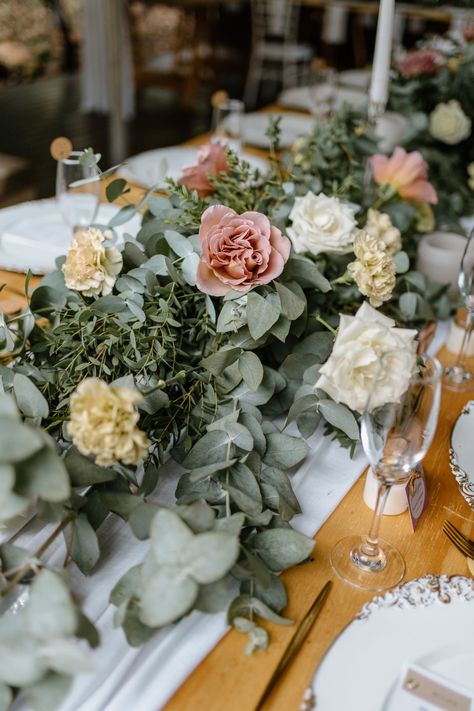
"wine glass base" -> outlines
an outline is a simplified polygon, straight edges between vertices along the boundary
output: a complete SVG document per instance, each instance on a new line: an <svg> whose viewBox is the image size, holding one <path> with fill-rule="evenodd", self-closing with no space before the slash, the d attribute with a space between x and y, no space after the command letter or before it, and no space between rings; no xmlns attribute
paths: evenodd
<svg viewBox="0 0 474 711"><path fill-rule="evenodd" d="M456 392L465 392L474 391L474 373L456 366L445 368L443 379L443 387Z"/></svg>
<svg viewBox="0 0 474 711"><path fill-rule="evenodd" d="M380 559L374 562L373 569L368 566L360 567L354 562L357 558L357 550L366 541L365 537L359 536L350 536L339 540L331 551L330 560L332 568L340 578L354 587L372 591L382 591L396 586L403 579L405 572L405 562L400 552L391 543L379 538L379 544L384 554L384 559Z"/></svg>

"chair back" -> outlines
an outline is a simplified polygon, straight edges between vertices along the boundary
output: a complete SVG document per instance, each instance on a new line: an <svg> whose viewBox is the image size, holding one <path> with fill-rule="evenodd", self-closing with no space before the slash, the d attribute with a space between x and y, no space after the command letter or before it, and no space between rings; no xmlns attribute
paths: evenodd
<svg viewBox="0 0 474 711"><path fill-rule="evenodd" d="M297 42L299 15L300 5L298 0L252 0L252 25L253 41L254 45L263 43L269 39L275 40L279 40L284 43Z"/></svg>

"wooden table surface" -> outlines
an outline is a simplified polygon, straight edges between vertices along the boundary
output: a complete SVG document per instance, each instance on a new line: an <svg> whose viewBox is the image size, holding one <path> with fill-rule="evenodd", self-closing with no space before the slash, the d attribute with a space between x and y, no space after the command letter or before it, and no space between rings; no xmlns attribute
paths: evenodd
<svg viewBox="0 0 474 711"><path fill-rule="evenodd" d="M364 479L362 475L316 535L316 544L311 562L292 569L283 575L288 588L289 604L285 614L297 622L303 617L326 580L333 579L334 585L324 609L301 649L263 707L272 711L286 711L298 709L303 695L319 662L331 643L373 593L359 591L340 581L331 570L328 557L332 546L344 535L367 532L371 515L362 498ZM444 390L441 405L440 420L434 442L424 461L429 490L429 504L415 533L411 529L407 513L383 518L381 534L400 548L407 563L406 580L427 574L469 574L465 558L454 549L442 532L443 521L447 518L468 534L472 533L473 513L459 492L456 482L450 471L448 459L448 444L452 426L462 407L474 394L459 395ZM284 627L263 623L270 632L271 644L266 652L258 652L249 658L244 655L245 637L231 630L188 678L164 708L169 711L253 711L294 630L294 626ZM0 292L0 308L6 313L15 313L24 303L23 289L24 275L0 271L0 284L7 283L6 288ZM443 363L450 363L453 357L444 348L438 356ZM140 189L133 189L130 198L142 193ZM195 144L203 141L202 137L188 143Z"/></svg>

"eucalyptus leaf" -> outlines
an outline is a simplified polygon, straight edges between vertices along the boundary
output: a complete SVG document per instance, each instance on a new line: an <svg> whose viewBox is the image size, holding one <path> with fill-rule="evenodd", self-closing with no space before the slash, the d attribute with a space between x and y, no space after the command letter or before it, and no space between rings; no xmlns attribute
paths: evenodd
<svg viewBox="0 0 474 711"><path fill-rule="evenodd" d="M97 465L90 459L79 452L76 447L72 446L68 450L65 456L64 461L65 465L73 486L85 486L107 482L116 479L118 475L113 469L102 467Z"/></svg>
<svg viewBox="0 0 474 711"><path fill-rule="evenodd" d="M197 598L199 587L197 582L183 572L182 568L170 565L161 567L148 581L141 593L139 619L146 625L150 627L162 627L178 619L188 612Z"/></svg>
<svg viewBox="0 0 474 711"><path fill-rule="evenodd" d="M77 627L77 615L68 589L59 576L44 568L33 582L30 589L30 595L28 603L25 609L25 616L28 626L29 633L40 639L73 635Z"/></svg>
<svg viewBox="0 0 474 711"><path fill-rule="evenodd" d="M19 408L25 416L33 418L46 418L49 413L48 403L42 394L33 382L27 377L19 373L15 373L13 381L13 391Z"/></svg>
<svg viewBox="0 0 474 711"><path fill-rule="evenodd" d="M319 400L319 410L328 423L341 430L351 439L356 441L359 440L359 427L355 418L350 409L341 403L337 403L330 399Z"/></svg>
<svg viewBox="0 0 474 711"><path fill-rule="evenodd" d="M207 584L215 582L226 575L237 560L239 553L239 539L235 536L220 532L206 532L197 535L190 541L187 547L180 552L179 561L184 566L187 573L197 582L201 584Z"/></svg>
<svg viewBox="0 0 474 711"><path fill-rule="evenodd" d="M35 711L53 711L59 706L66 696L70 689L72 682L71 676L51 672L37 682L26 687L24 691L27 701Z"/></svg>
<svg viewBox="0 0 474 711"><path fill-rule="evenodd" d="M163 508L157 512L151 524L150 533L152 550L156 563L160 565L175 565L178 559L180 559L184 551L188 549L193 539L193 535L189 528L176 513L168 509Z"/></svg>
<svg viewBox="0 0 474 711"><path fill-rule="evenodd" d="M264 373L263 367L259 357L251 351L245 351L239 356L238 366L243 378L245 382L252 391L256 391L262 381Z"/></svg>
<svg viewBox="0 0 474 711"><path fill-rule="evenodd" d="M216 430L207 433L197 442L182 462L182 466L186 469L194 469L223 461L227 458L228 454L229 435L225 431Z"/></svg>
<svg viewBox="0 0 474 711"><path fill-rule="evenodd" d="M272 571L277 572L284 570L297 564L307 559L311 553L315 544L313 540L291 529L276 528L263 531L255 535L252 540L252 544L255 550Z"/></svg>
<svg viewBox="0 0 474 711"><path fill-rule="evenodd" d="M267 465L283 469L288 469L297 465L306 457L309 451L308 445L299 438L280 433L275 433L267 435L267 449L264 457L264 461Z"/></svg>
<svg viewBox="0 0 474 711"><path fill-rule="evenodd" d="M66 529L65 534L71 554L72 558L83 574L89 575L100 557L100 552L98 540L96 533L87 519L84 515L78 515Z"/></svg>
<svg viewBox="0 0 474 711"><path fill-rule="evenodd" d="M270 294L265 298L256 292L252 291L248 294L246 311L247 315L247 321L251 336L254 340L258 340L262 336L270 330L273 325L279 319L281 312L281 307L279 297L275 294Z"/></svg>

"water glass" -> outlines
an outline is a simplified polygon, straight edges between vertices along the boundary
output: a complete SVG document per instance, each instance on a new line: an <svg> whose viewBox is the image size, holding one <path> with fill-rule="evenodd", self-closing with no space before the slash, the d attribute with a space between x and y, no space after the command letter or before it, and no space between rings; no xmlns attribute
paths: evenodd
<svg viewBox="0 0 474 711"><path fill-rule="evenodd" d="M213 110L212 125L212 141L217 141L233 150L235 154L241 150L243 139L243 126L244 104L241 100L229 99L215 106Z"/></svg>
<svg viewBox="0 0 474 711"><path fill-rule="evenodd" d="M98 210L100 197L100 187L98 177L98 169L96 165L87 165L82 163L80 159L83 154L81 151L72 151L69 157L58 161L56 180L56 198L58 208L64 220L73 232L88 228L94 221Z"/></svg>
<svg viewBox="0 0 474 711"><path fill-rule="evenodd" d="M336 86L337 74L334 68L328 67L316 67L312 69L310 76L310 83L308 88L309 106L312 114L316 121L324 121L328 119L333 109L336 95Z"/></svg>

